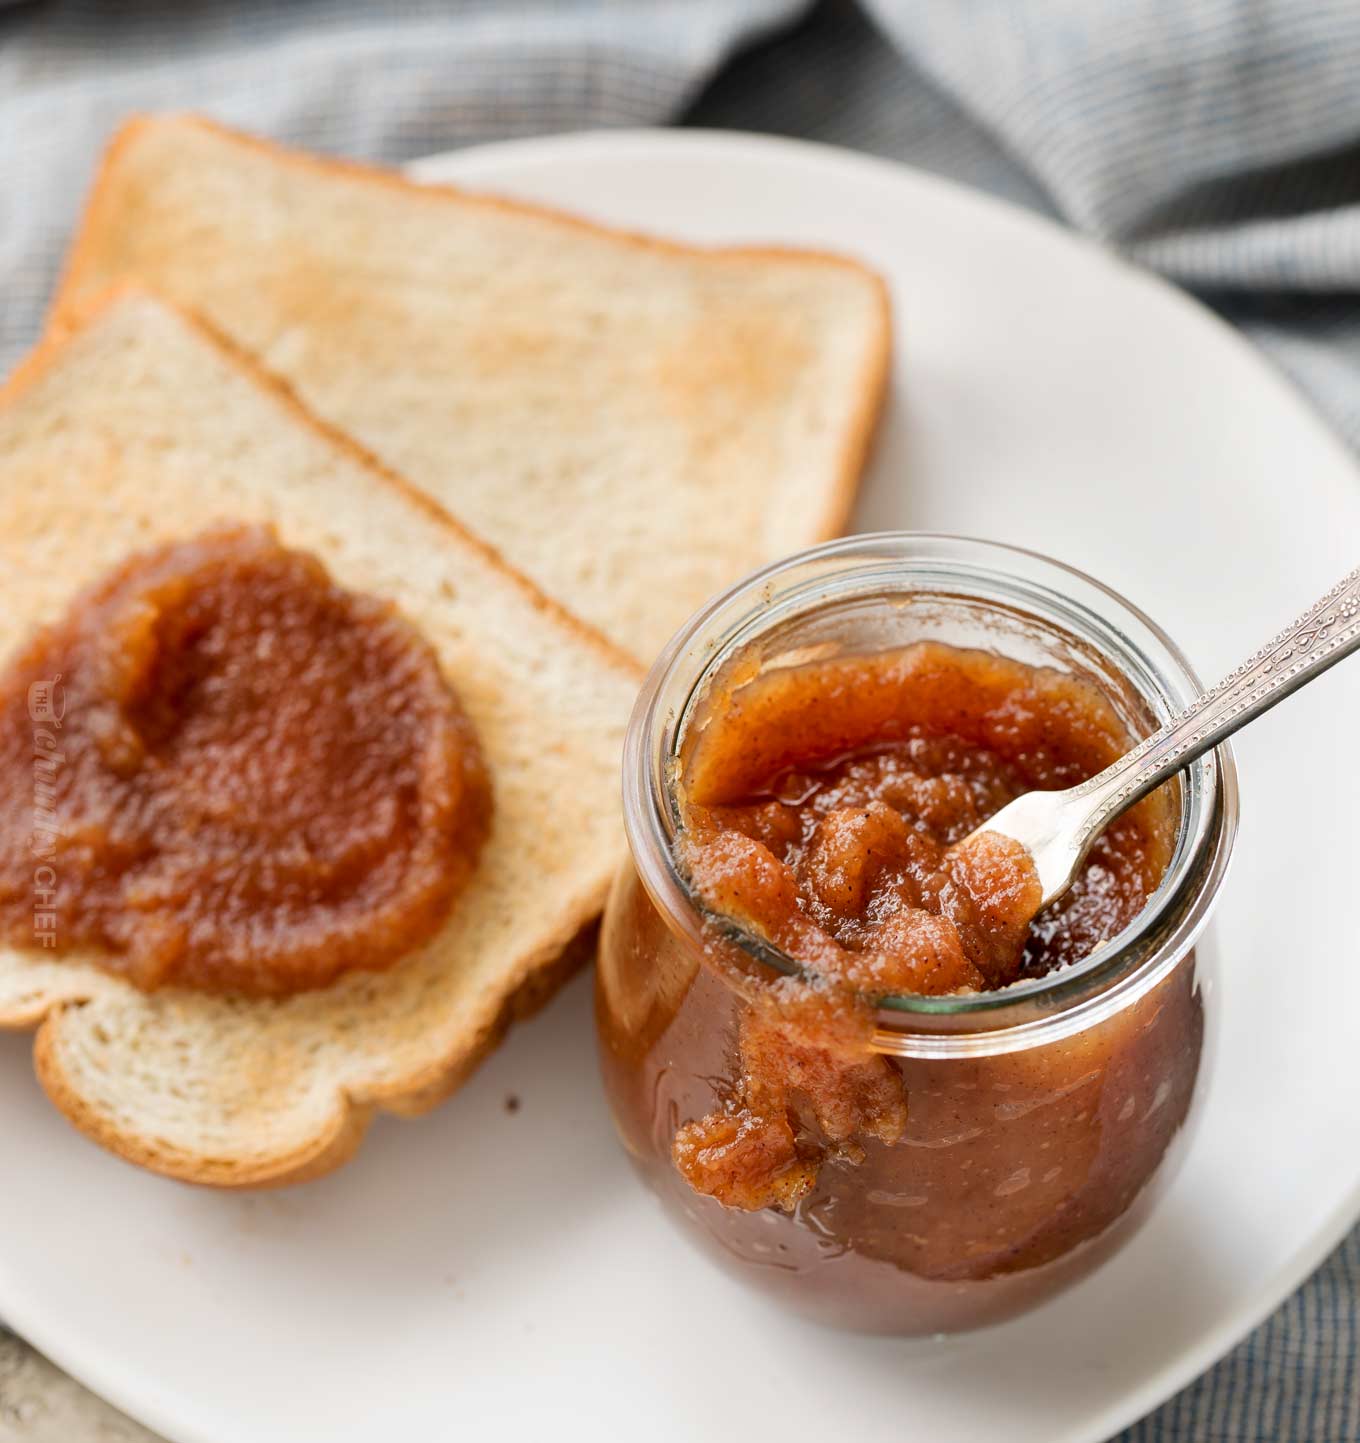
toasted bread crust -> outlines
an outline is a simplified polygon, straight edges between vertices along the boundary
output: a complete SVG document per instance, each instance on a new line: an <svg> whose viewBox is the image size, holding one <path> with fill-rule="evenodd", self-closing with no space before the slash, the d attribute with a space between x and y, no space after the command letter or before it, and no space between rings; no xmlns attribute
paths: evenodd
<svg viewBox="0 0 1360 1443"><path fill-rule="evenodd" d="M822 515L815 524L811 543L832 540L847 530L862 475L872 454L884 408L891 369L891 305L886 286L880 277L875 276L882 319L874 350L866 360L859 386L860 399L850 428L841 449L835 482L828 492Z"/></svg>
<svg viewBox="0 0 1360 1443"><path fill-rule="evenodd" d="M433 205L451 202L544 220L584 233L691 260L790 260L828 265L850 271L876 286L886 334L891 316L887 286L881 275L859 261L841 254L810 248L762 245L705 246L607 225L567 211L506 196L470 190L446 182L434 183L414 180L398 170L343 158L318 155L237 130L198 114L163 115L147 114L127 118L106 146L67 258L49 315L54 320L83 283L83 273L91 263L90 251L111 200L113 174L124 152L146 130L169 118L194 126L221 139L298 169L366 181Z"/></svg>
<svg viewBox="0 0 1360 1443"><path fill-rule="evenodd" d="M34 1064L37 1077L50 1100L77 1130L128 1162L176 1180L227 1189L275 1186L308 1181L337 1169L353 1157L366 1133L374 1108L357 1104L339 1093L331 1124L303 1147L258 1160L188 1154L169 1147L154 1137L114 1127L105 1115L94 1108L63 1067L59 1044L59 1026L64 1010L74 1004L62 1003L53 1008L39 1025L34 1041Z"/></svg>
<svg viewBox="0 0 1360 1443"><path fill-rule="evenodd" d="M174 1180L222 1189L260 1189L310 1182L338 1169L356 1154L378 1109L409 1120L421 1117L448 1099L503 1040L513 1023L528 1019L546 1005L561 987L593 959L598 929L593 916L563 949L540 966L531 969L472 1043L448 1058L442 1069L430 1069L416 1084L400 1092L363 1102L339 1093L332 1124L303 1147L262 1159L209 1158L169 1148L153 1137L112 1126L106 1116L93 1108L62 1066L58 1030L62 1011L82 1003L56 1002L39 1018L27 1018L23 1030L38 1026L34 1041L34 1064L37 1077L49 1099L78 1131L128 1162Z"/></svg>
<svg viewBox="0 0 1360 1443"><path fill-rule="evenodd" d="M598 916L592 916L570 941L541 966L529 971L517 989L507 997L499 1013L483 1032L476 1048L441 1071L431 1073L427 1085L381 1098L381 1110L406 1118L420 1117L446 1101L503 1039L513 1024L531 1018L552 1000L557 991L593 960L598 936Z"/></svg>

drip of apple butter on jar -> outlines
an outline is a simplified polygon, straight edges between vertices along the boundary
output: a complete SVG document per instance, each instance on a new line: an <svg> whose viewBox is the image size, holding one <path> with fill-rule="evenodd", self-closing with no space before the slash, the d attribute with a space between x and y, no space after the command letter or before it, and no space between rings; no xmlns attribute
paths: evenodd
<svg viewBox="0 0 1360 1443"><path fill-rule="evenodd" d="M829 1155L856 1161L865 1138L896 1142L905 1128L908 1103L896 1066L868 1048L876 999L892 994L938 995L999 989L1077 961L1130 923L1156 888L1169 861L1171 828L1163 799L1154 795L1122 816L1100 837L1068 894L1040 912L1041 887L1024 847L995 833L970 834L1025 790L1069 788L1105 768L1133 743L1108 698L1081 678L982 652L923 642L902 650L780 667L707 698L705 722L681 751L678 859L704 907L764 939L801 965L802 975L745 987L736 1082L718 1111L678 1129L673 1146L675 1164L694 1189L737 1209L795 1208Z"/></svg>
<svg viewBox="0 0 1360 1443"><path fill-rule="evenodd" d="M42 943L59 954L76 949L145 990L167 985L252 996L280 996L327 985L346 970L385 968L434 935L472 872L490 824L491 788L476 733L427 641L385 601L340 589L315 557L282 546L269 528L222 528L133 557L76 599L61 619L35 636L0 676L0 936L14 945L33 947L36 842L58 924ZM34 776L45 788L51 824L34 833ZM34 711L35 684L45 704Z"/></svg>

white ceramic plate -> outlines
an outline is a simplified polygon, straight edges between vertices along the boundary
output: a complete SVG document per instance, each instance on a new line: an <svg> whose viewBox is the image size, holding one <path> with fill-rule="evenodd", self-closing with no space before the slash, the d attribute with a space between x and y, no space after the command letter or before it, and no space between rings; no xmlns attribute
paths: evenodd
<svg viewBox="0 0 1360 1443"><path fill-rule="evenodd" d="M1360 785L1360 663L1350 663L1256 725L1239 745L1244 815L1239 854L1213 933L1221 964L1218 1046L1190 1159L1152 1220L1127 1250L1082 1285L1019 1322L943 1344L847 1339L781 1316L693 1256L635 1182L614 1143L596 1079L585 979L512 1039L450 1105L421 1123L379 1122L357 1161L326 1182L272 1194L227 1197L166 1183L113 1160L66 1128L31 1080L27 1038L0 1038L0 1313L61 1364L179 1443L368 1443L375 1438L714 1440L851 1431L859 1441L1094 1443L1154 1406L1220 1356L1310 1272L1360 1212L1354 1100L1360 1089L1360 981L1353 922ZM1262 360L1196 304L1042 221L901 167L800 144L720 135L634 133L515 143L426 162L420 173L534 197L611 221L705 241L781 241L842 249L870 260L891 278L899 325L898 370L887 424L856 518L862 529L904 526L971 533L1042 549L1104 578L1160 619L1208 676L1225 670L1359 559L1360 477L1344 450Z"/></svg>

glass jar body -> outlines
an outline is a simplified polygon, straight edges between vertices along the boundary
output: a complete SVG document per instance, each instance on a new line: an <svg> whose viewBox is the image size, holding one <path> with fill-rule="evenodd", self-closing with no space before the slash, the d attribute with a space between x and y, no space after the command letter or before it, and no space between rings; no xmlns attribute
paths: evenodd
<svg viewBox="0 0 1360 1443"><path fill-rule="evenodd" d="M1059 1040L992 1055L892 1058L908 1097L906 1131L894 1144L865 1139L862 1160L831 1157L795 1211L744 1212L695 1193L674 1165L671 1148L678 1127L718 1109L736 1086L742 995L690 940L670 928L630 865L616 881L602 932L596 999L603 1077L619 1133L637 1169L679 1226L726 1270L821 1322L858 1330L914 1335L959 1331L996 1322L1036 1304L1088 1272L1133 1232L1169 1179L1195 1092L1204 1032L1203 998L1193 950L1152 987L1094 1025Z"/></svg>
<svg viewBox="0 0 1360 1443"><path fill-rule="evenodd" d="M863 1039L896 1073L907 1103L905 1125L817 1136L794 1083L788 1117L821 1158L815 1184L791 1211L730 1207L693 1189L672 1154L678 1129L739 1108L744 1084L740 1040L748 1011L801 965L704 908L675 861L691 738L726 724L732 697L771 672L931 643L982 652L1079 680L1103 695L1129 737L1146 735L1181 710L1202 688L1172 641L1131 604L1081 573L1030 552L954 537L888 532L828 544L756 573L693 618L657 662L639 698L625 744L623 807L631 854L606 907L597 975L597 1015L605 1085L623 1141L642 1175L688 1233L728 1269L809 1315L843 1327L917 1335L963 1330L1011 1317L1085 1274L1133 1232L1171 1176L1191 1119L1205 1031L1203 960L1193 948L1221 888L1237 826L1236 780L1227 748L1204 755L1155 796L1175 842L1162 879L1135 918L1073 962L996 990L852 999L874 1016ZM778 752L780 718L759 712ZM840 703L853 711L855 691L843 688Z"/></svg>

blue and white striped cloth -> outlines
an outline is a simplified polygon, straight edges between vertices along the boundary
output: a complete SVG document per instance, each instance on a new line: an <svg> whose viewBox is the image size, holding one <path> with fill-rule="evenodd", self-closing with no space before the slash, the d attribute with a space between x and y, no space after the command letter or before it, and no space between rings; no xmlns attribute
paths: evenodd
<svg viewBox="0 0 1360 1443"><path fill-rule="evenodd" d="M531 0L404 0L398 7L357 0L119 0L32 0L0 14L0 363L6 368L32 340L86 181L105 135L129 109L185 107L316 148L397 162L469 142L564 129L677 122L761 129L828 140L903 159L1053 214L1193 290L1270 352L1354 446L1360 447L1360 0L861 0ZM1265 1325L1207 1376L1125 1434L1120 1443L1360 1443L1360 1232Z"/></svg>

